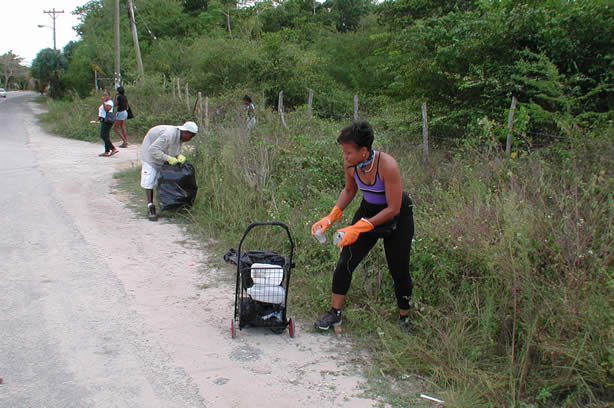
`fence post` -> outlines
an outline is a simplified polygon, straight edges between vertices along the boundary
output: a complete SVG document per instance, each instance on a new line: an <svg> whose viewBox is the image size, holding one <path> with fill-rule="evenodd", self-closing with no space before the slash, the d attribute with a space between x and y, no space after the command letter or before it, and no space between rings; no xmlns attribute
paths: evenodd
<svg viewBox="0 0 614 408"><path fill-rule="evenodd" d="M512 96L512 100L510 109L508 117L508 130L506 144L506 148L505 152L508 156L511 152L512 135L513 121L514 114L517 102L516 96Z"/></svg>
<svg viewBox="0 0 614 408"><path fill-rule="evenodd" d="M209 99L207 95L205 98L205 130L209 131L208 130L209 126L209 114L208 116L209 108Z"/></svg>
<svg viewBox="0 0 614 408"><path fill-rule="evenodd" d="M164 74L163 76L162 93L164 94L166 91L166 77Z"/></svg>
<svg viewBox="0 0 614 408"><path fill-rule="evenodd" d="M427 108L427 104L423 102L422 107L423 129L423 163L427 164L428 160L429 151L428 140L428 125Z"/></svg>
<svg viewBox="0 0 614 408"><path fill-rule="evenodd" d="M186 103L188 111L190 110L189 92L189 85L186 81L185 88L185 95Z"/></svg>
<svg viewBox="0 0 614 408"><path fill-rule="evenodd" d="M312 111L313 93L313 89L309 88L308 107L307 113L308 117L308 121L311 121L312 117Z"/></svg>
<svg viewBox="0 0 614 408"><path fill-rule="evenodd" d="M180 101L182 98L182 94L180 84L180 79L178 78L176 78L177 94L177 95Z"/></svg>
<svg viewBox="0 0 614 408"><path fill-rule="evenodd" d="M354 95L354 120L357 121L358 119L358 95Z"/></svg>
<svg viewBox="0 0 614 408"><path fill-rule="evenodd" d="M203 128L203 110L202 99L202 95L200 91L198 91L197 96L197 98L199 109L198 121L199 127Z"/></svg>
<svg viewBox="0 0 614 408"><path fill-rule="evenodd" d="M284 115L283 98L283 91L280 91L279 93L278 106L278 110L280 114L281 122L284 127L285 128L289 130L288 126L285 121Z"/></svg>
<svg viewBox="0 0 614 408"><path fill-rule="evenodd" d="M172 78L171 81L172 97L173 100L176 99L175 81L175 78Z"/></svg>

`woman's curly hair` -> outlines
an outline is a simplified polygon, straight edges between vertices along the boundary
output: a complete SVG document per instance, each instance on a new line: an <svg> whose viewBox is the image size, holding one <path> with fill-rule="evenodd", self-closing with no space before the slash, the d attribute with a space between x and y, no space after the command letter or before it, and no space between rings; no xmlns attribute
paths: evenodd
<svg viewBox="0 0 614 408"><path fill-rule="evenodd" d="M374 132L368 122L364 121L354 121L351 125L342 129L337 139L337 143L353 143L359 148L364 146L371 150L374 139Z"/></svg>

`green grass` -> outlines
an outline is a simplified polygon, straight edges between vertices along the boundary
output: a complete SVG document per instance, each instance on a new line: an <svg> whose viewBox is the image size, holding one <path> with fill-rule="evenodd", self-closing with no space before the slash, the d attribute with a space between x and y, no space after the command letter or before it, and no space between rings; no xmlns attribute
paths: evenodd
<svg viewBox="0 0 614 408"><path fill-rule="evenodd" d="M114 189L116 191L120 191L128 194L129 200L128 207L140 213L145 216L146 215L145 206L146 202L145 198L145 194L143 190L140 186L140 167L134 167L129 169L123 170L115 173L113 177L116 182Z"/></svg>
<svg viewBox="0 0 614 408"><path fill-rule="evenodd" d="M49 98L43 95L38 95L32 98L32 102L38 103L41 104L46 104L49 100Z"/></svg>
<svg viewBox="0 0 614 408"><path fill-rule="evenodd" d="M538 151L518 151L515 159L505 158L492 142L486 150L468 143L453 152L433 150L428 165L421 164L421 153L414 148L421 135L401 136L383 126L376 128L376 148L389 152L399 160L406 190L413 196L416 231L411 260L414 285L413 308L414 336L403 335L395 328L396 306L381 244L377 245L356 271L344 311L344 328L360 349L369 351L373 362L364 371L371 379L371 391L394 406L427 406L417 396L421 392L443 399L450 407L602 407L614 400L614 323L612 249L614 245L613 152L612 136L572 138ZM199 192L193 209L176 220L189 223L191 232L205 238L214 237L220 246L212 248L220 259L228 247L236 247L247 225L253 221L281 220L290 227L296 248L289 303L292 314L309 323L329 306L331 277L339 253L332 244L320 245L309 235L310 224L329 212L342 186L341 156L334 139L345 124L315 119L308 123L302 111L286 114L292 131L282 129L274 112L259 110L257 127L249 134L244 129L243 109L238 94L212 101L212 106L224 107L224 114L214 119L209 133L201 132L188 156L196 168ZM157 117L159 106L139 100L137 89L128 92L143 119L132 127L143 135L147 125L183 122L180 102L165 110L170 117ZM286 252L284 235L272 231L245 244ZM138 171L132 170L119 175L119 188L134 191L138 212L145 200L138 188ZM58 121L71 104L51 103L48 121ZM359 199L355 201L337 225L347 224ZM92 108L76 110L78 119ZM66 135L80 134L66 129Z"/></svg>

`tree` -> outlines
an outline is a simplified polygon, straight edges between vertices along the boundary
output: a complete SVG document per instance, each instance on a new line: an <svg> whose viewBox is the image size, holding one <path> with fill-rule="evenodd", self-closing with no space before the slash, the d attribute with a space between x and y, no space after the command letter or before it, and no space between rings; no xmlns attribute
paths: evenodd
<svg viewBox="0 0 614 408"><path fill-rule="evenodd" d="M70 42L66 44L66 45L63 49L63 53L67 60L70 60L77 45L77 42L75 41L70 41Z"/></svg>
<svg viewBox="0 0 614 408"><path fill-rule="evenodd" d="M324 7L329 9L333 13L336 27L339 32L355 31L358 27L361 17L369 11L369 2L366 0L328 0L324 3Z"/></svg>
<svg viewBox="0 0 614 408"><path fill-rule="evenodd" d="M39 91L43 94L48 85L49 89L49 96L53 98L61 95L62 89L62 77L67 65L67 60L61 52L50 48L47 48L40 51L34 60L33 60L31 69L32 77L37 79L39 82Z"/></svg>
<svg viewBox="0 0 614 408"><path fill-rule="evenodd" d="M222 6L221 10L224 15L225 15L226 19L226 26L229 37L231 39L233 38L232 34L231 21L231 11L236 8L237 3L236 0L219 0L219 2Z"/></svg>
<svg viewBox="0 0 614 408"><path fill-rule="evenodd" d="M378 13L382 22L388 24L396 30L400 30L417 21L423 19L442 17L452 12L462 12L474 10L478 8L480 2L476 0L387 0L379 4L378 9ZM494 7L494 5L489 5L489 7Z"/></svg>
<svg viewBox="0 0 614 408"><path fill-rule="evenodd" d="M77 32L79 36L83 36L85 27L88 24L87 19L102 15L104 4L99 0L90 0L85 4L76 8L72 13L72 14L77 16L80 21L80 24L74 28Z"/></svg>
<svg viewBox="0 0 614 408"><path fill-rule="evenodd" d="M11 50L6 53L0 56L0 68L2 71L3 83L3 87L7 89L9 88L9 80L13 77L25 77L26 71L27 73L27 68L21 65L23 58L16 55Z"/></svg>
<svg viewBox="0 0 614 408"><path fill-rule="evenodd" d="M195 15L198 15L200 12L207 11L208 7L208 0L183 0L182 5L185 12Z"/></svg>
<svg viewBox="0 0 614 408"><path fill-rule="evenodd" d="M274 7L272 3L260 3L256 6L260 10L259 17L262 22L262 32L278 32L284 29L291 29L295 32L304 30L318 32L322 27L331 25L333 18L330 14L330 10L318 3L314 4L312 0L287 0ZM296 37L303 39L303 34ZM319 24L320 28L314 25Z"/></svg>

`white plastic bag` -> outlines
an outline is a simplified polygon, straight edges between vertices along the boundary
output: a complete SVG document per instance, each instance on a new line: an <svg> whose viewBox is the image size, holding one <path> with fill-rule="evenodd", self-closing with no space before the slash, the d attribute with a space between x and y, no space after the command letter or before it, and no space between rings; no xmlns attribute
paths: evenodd
<svg viewBox="0 0 614 408"><path fill-rule="evenodd" d="M279 265L259 263L254 263L251 267L251 276L255 285L279 286L282 282L283 278L283 268Z"/></svg>
<svg viewBox="0 0 614 408"><path fill-rule="evenodd" d="M247 289L247 293L253 300L266 303L277 304L283 304L285 300L285 289L281 286L272 286L258 285L256 284L251 287Z"/></svg>

